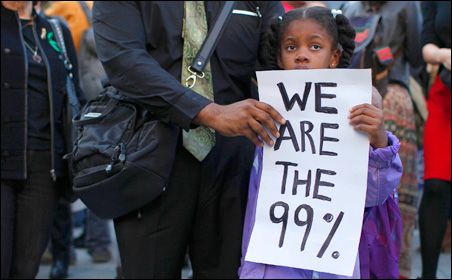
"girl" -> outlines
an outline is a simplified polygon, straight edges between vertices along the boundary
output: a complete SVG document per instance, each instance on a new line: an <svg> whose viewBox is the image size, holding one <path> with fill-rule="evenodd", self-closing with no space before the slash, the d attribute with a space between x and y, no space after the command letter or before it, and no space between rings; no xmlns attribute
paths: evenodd
<svg viewBox="0 0 452 280"><path fill-rule="evenodd" d="M400 144L396 137L385 131L380 96L374 88L372 105L364 104L353 107L350 114L350 123L356 130L368 133L370 142L368 180L364 217L358 257L352 278L398 278L398 257L400 245L401 225L400 213L396 203L395 189L400 179L402 168L398 152ZM318 7L290 11L279 21L271 25L263 44L263 50L260 57L265 70L285 69L283 70L298 69L344 68L348 66L354 49L354 41L355 33L347 18L336 12L332 14L329 9ZM314 271L249 262L244 260L254 224L258 190L261 176L262 148L256 151L255 161L251 176L247 208L242 245L242 261L239 273L241 278L312 278ZM317 277L329 279L343 277L325 273L318 273Z"/></svg>

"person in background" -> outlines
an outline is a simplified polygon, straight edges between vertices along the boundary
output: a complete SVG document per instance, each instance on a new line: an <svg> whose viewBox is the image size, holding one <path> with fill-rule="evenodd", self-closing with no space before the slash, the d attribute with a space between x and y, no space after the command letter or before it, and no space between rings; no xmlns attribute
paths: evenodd
<svg viewBox="0 0 452 280"><path fill-rule="evenodd" d="M93 5L93 1L51 1L47 6L44 11L45 14L49 16L56 16L60 17L66 21L71 32L77 54L79 53L82 40L84 33L89 29L91 25L90 20L86 16L83 8L81 2L85 2L85 3L90 11Z"/></svg>
<svg viewBox="0 0 452 280"><path fill-rule="evenodd" d="M450 89L451 65L451 48L450 1L433 1L429 2L423 1L422 6L423 19L422 42L422 54L426 63L439 66L438 74L428 94L427 103L428 115L424 131L424 156L425 160L424 181L424 191L419 212L419 218L421 245L422 267L422 279L435 279L441 247L446 229L451 207L451 93Z"/></svg>
<svg viewBox="0 0 452 280"><path fill-rule="evenodd" d="M70 187L68 183L67 164L62 158L68 151L66 146L71 136L71 120L67 118L68 104L68 94L66 90L66 80L68 72L62 59L62 55L48 19L35 11L32 1L1 1L1 68L2 101L1 106L1 133L2 153L1 176L2 223L1 232L1 278L34 278L38 271L41 257L48 243L57 200ZM85 101L82 92L78 86L77 64L75 51L69 29L63 25L62 29L68 55L73 67L71 72L78 100L82 106Z"/></svg>
<svg viewBox="0 0 452 280"><path fill-rule="evenodd" d="M67 22L72 34L77 52L78 58L80 85L88 101L93 99L103 90L102 79L106 79L106 75L100 62L97 58L94 41L91 19L91 10L93 5L93 1L54 1L45 9L45 14L49 16L57 16L62 18ZM82 233L74 241L76 247L82 248L86 248L94 263L98 263L109 262L113 256L110 250L111 240L109 229L108 220L101 219L88 209L85 209L85 220Z"/></svg>
<svg viewBox="0 0 452 280"><path fill-rule="evenodd" d="M75 263L76 259L76 255L74 247L72 245L72 218L70 205L70 201L64 197L60 197L57 202L51 233L50 242L44 254L42 259L48 258L47 262L51 263L51 267L49 275L49 279L64 279L68 277L68 269L69 263ZM40 14L44 8L49 4L48 1L39 1L34 4L36 12Z"/></svg>
<svg viewBox="0 0 452 280"><path fill-rule="evenodd" d="M401 221L396 198L396 187L400 180L402 166L398 153L400 145L398 139L389 132L385 131L381 106L381 95L373 88L372 97L372 104L360 104L351 109L349 118L351 124L356 130L367 133L370 141L368 175L368 181L360 244L352 279L380 278L384 279L398 277L397 259L400 247ZM309 8L292 10L270 26L262 45L263 70L323 69L334 68L347 68L355 46L354 42L355 32L347 18L341 14L336 14L329 9L322 7L313 7ZM257 200L262 170L263 149L257 147L251 176L242 245L242 261L239 274L241 279L310 279L314 277L314 271L252 262L244 260L247 251L255 221ZM348 278L338 275L316 272L321 279Z"/></svg>
<svg viewBox="0 0 452 280"><path fill-rule="evenodd" d="M381 46L389 46L394 61L389 70L389 83L386 90L382 90L383 102L383 109L386 129L392 132L399 139L401 144L399 153L403 167L403 175L398 187L399 199L399 206L401 210L403 222L403 239L399 264L401 278L411 278L412 248L412 239L416 221L418 205L418 197L419 193L417 181L417 139L414 108L412 99L410 95L410 66L417 67L422 64L420 39L422 20L419 1L355 1L345 4L342 10L347 17L356 17L376 14L382 16L382 39Z"/></svg>

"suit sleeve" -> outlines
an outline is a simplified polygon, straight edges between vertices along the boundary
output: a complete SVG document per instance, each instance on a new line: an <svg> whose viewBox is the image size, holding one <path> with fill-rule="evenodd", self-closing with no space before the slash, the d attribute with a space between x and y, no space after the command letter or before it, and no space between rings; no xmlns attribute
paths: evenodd
<svg viewBox="0 0 452 280"><path fill-rule="evenodd" d="M408 60L411 66L416 67L422 64L422 49L421 45L422 23L422 14L419 2L415 1L413 2L407 2L407 8L405 9L406 15L405 14L406 37L405 48L407 60Z"/></svg>
<svg viewBox="0 0 452 280"><path fill-rule="evenodd" d="M185 129L189 129L193 120L200 111L212 101L185 87L176 79L161 67L157 61L147 52L145 32L138 2L126 1L96 1L93 10L93 23L95 40L99 58L102 63L112 85L118 89L125 95L144 105L163 121L180 126Z"/></svg>
<svg viewBox="0 0 452 280"><path fill-rule="evenodd" d="M421 6L423 18L423 26L421 40L422 38L422 47L429 43L435 44L437 46L441 46L440 41L438 37L436 35L434 24L435 24L436 6L436 2L430 1L422 1Z"/></svg>

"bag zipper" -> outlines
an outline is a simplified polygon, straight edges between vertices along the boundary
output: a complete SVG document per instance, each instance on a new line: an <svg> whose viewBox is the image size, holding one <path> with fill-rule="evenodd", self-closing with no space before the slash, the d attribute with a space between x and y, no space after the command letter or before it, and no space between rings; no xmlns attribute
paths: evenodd
<svg viewBox="0 0 452 280"><path fill-rule="evenodd" d="M124 163L126 159L126 151L125 144L122 142L115 146L114 151L111 158L110 164L105 168L105 172L109 175L112 171L113 166L118 160L122 163Z"/></svg>

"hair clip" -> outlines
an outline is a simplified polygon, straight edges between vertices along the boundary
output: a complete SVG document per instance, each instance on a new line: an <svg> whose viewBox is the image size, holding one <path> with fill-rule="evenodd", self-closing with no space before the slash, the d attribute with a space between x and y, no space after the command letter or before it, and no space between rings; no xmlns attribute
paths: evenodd
<svg viewBox="0 0 452 280"><path fill-rule="evenodd" d="M336 18L337 15L340 14L342 15L342 11L340 10L333 9L332 8L331 13L333 16L333 18Z"/></svg>
<svg viewBox="0 0 452 280"><path fill-rule="evenodd" d="M283 17L282 19L282 16L278 16L278 20L281 21L282 21Z"/></svg>

